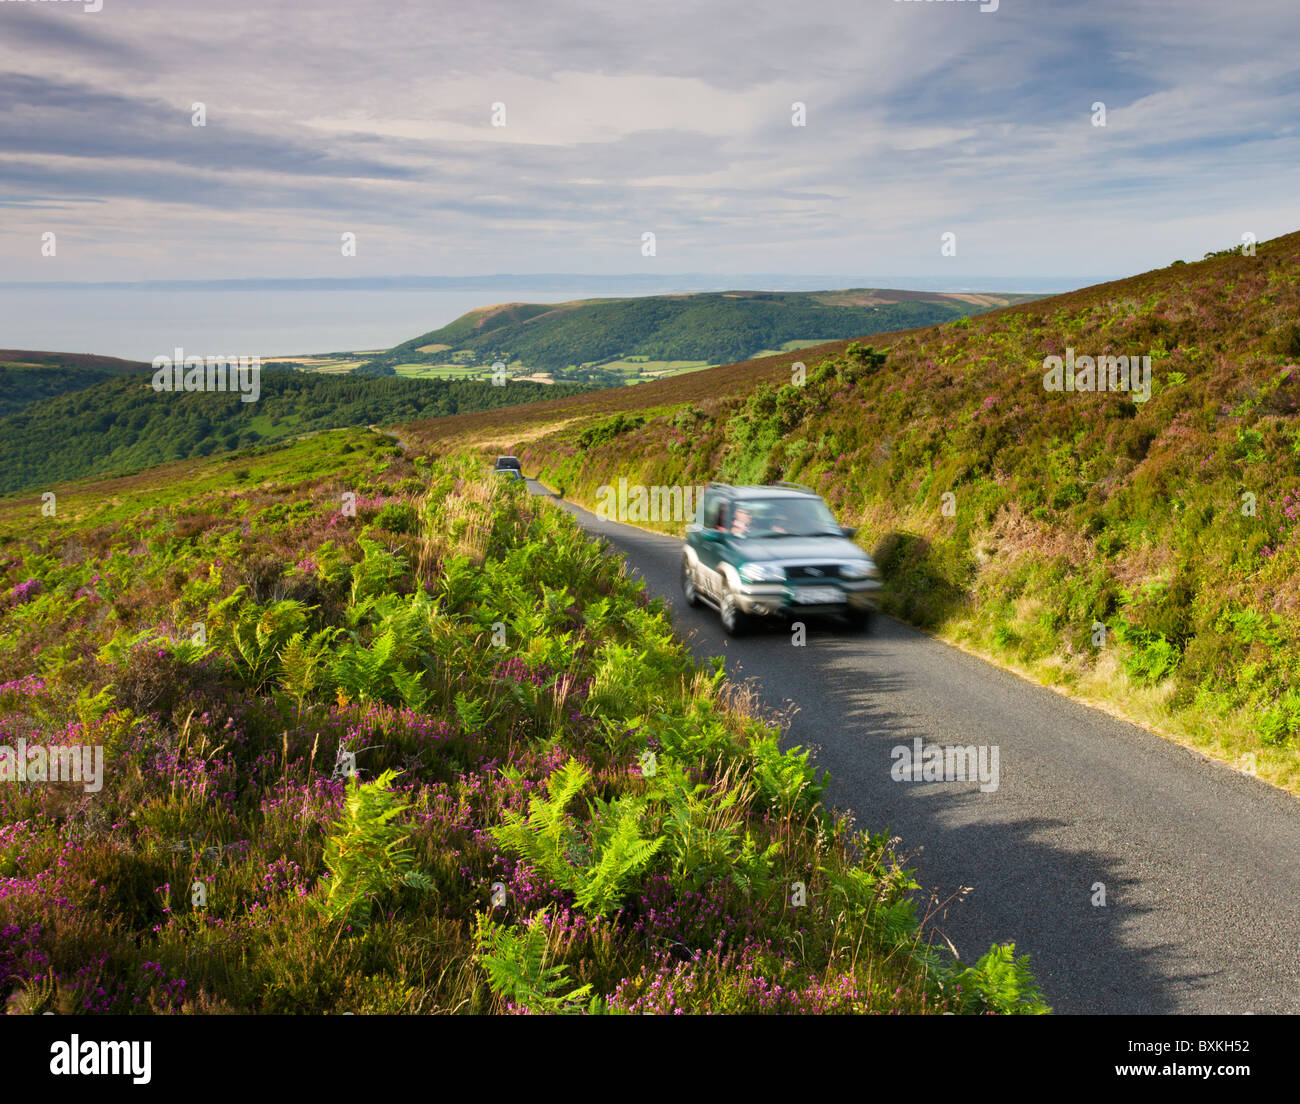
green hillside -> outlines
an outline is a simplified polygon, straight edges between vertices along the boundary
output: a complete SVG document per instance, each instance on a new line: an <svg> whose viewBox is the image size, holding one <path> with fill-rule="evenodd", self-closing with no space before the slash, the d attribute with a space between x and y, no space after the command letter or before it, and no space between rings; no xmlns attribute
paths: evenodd
<svg viewBox="0 0 1300 1104"><path fill-rule="evenodd" d="M407 429L415 440L482 439L517 449L527 469L591 505L598 487L621 478L648 485L797 480L820 490L883 565L892 612L1040 679L1102 702L1207 753L1293 788L1300 787L1300 233L1261 244L1255 257L1235 251L916 332L881 337L881 353L852 342L800 354L809 364L805 386L791 384L790 356L708 371L671 381L549 404L498 427L490 413ZM1046 390L1045 357L1077 355L1151 356L1150 399L1139 403L1131 393ZM545 432L545 419L563 416L564 427Z"/></svg>
<svg viewBox="0 0 1300 1104"><path fill-rule="evenodd" d="M279 438L325 429L379 424L529 402L541 396L574 395L583 389L574 385L551 386L516 381L500 387L476 381L373 379L263 370L259 400L245 403L234 393L158 393L152 389L150 376L116 375L74 393L33 402L0 421L0 493L92 475L140 469L167 461L250 447Z"/></svg>
<svg viewBox="0 0 1300 1104"><path fill-rule="evenodd" d="M35 402L81 390L122 375L152 371L149 365L110 357L17 350L0 350L0 418L21 410Z"/></svg>
<svg viewBox="0 0 1300 1104"><path fill-rule="evenodd" d="M515 370L542 371L559 378L611 384L622 382L623 372L603 367L617 361L625 373L627 357L652 362L688 362L695 366L725 363L791 347L794 342L811 343L937 323L1031 297L1010 295L961 297L938 293L854 289L836 292L732 292L584 300L555 305L513 303L477 309L439 329L420 335L359 366L358 373L387 374L404 365L489 365L501 360Z"/></svg>

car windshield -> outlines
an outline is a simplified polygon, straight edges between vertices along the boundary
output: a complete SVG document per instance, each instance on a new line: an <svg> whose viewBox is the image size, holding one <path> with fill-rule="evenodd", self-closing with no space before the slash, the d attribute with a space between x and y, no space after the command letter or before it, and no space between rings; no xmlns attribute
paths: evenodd
<svg viewBox="0 0 1300 1104"><path fill-rule="evenodd" d="M497 460L497 470L509 469L514 470L519 470L521 466L519 460L513 457L502 457Z"/></svg>
<svg viewBox="0 0 1300 1104"><path fill-rule="evenodd" d="M744 499L736 503L731 530L733 536L747 538L760 538L792 536L842 535L829 509L821 499L812 497L783 497L768 499Z"/></svg>

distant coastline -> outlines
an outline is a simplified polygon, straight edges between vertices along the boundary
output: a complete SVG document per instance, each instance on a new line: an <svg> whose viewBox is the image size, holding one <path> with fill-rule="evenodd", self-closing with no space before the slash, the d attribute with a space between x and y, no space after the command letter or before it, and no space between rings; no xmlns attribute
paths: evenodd
<svg viewBox="0 0 1300 1104"><path fill-rule="evenodd" d="M245 291L270 290L288 291L415 290L562 289L603 287L626 289L629 294L738 290L820 290L830 288L891 288L916 291L1058 293L1117 278L1122 274L1079 276L889 276L867 277L850 274L643 274L614 274L542 273L459 276L426 276L410 275L334 278L254 278L191 280L110 281L0 281L0 290Z"/></svg>

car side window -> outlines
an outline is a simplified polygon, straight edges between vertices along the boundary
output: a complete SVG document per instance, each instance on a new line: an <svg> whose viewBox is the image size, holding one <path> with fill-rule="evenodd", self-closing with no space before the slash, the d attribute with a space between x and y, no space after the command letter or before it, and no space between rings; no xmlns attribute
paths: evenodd
<svg viewBox="0 0 1300 1104"><path fill-rule="evenodd" d="M706 496L703 508L703 524L706 529L721 530L727 528L727 502L721 495L714 494Z"/></svg>

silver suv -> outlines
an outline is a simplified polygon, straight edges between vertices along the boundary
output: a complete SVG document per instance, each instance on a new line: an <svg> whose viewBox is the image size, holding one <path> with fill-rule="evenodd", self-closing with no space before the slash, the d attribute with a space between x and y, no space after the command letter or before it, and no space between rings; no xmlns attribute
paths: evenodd
<svg viewBox="0 0 1300 1104"><path fill-rule="evenodd" d="M876 563L850 539L856 530L839 526L824 501L808 487L785 482L767 486L735 486L712 482L706 487L695 521L687 527L681 574L685 601L693 607L705 602L717 609L728 635L741 635L755 618L796 618L802 615L839 614L855 632L867 629L882 585Z"/></svg>

